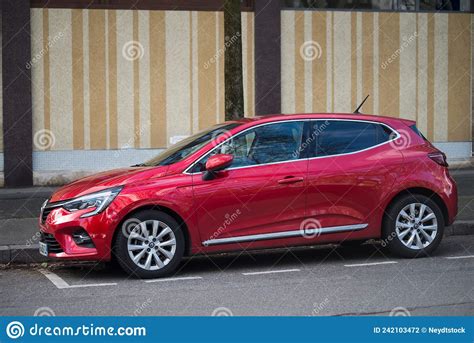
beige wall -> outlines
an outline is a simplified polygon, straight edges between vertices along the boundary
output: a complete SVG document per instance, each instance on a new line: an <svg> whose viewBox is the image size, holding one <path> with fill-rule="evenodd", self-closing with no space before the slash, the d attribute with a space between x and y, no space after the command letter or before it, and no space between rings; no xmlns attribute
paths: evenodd
<svg viewBox="0 0 474 343"><path fill-rule="evenodd" d="M2 68L2 49L3 45L1 29L0 31L0 90L2 90L0 93L0 152L3 152L3 86L2 81L3 83ZM2 19L0 14L0 28L2 24ZM0 166L1 170L3 170L3 166L4 165Z"/></svg>
<svg viewBox="0 0 474 343"><path fill-rule="evenodd" d="M347 12L306 11L282 11L282 111L286 113L303 112L352 112L365 95L371 94L362 112L402 117L417 120L419 128L433 141L440 142L471 141L471 103L472 99L471 80L471 24L472 16L468 14L454 14Z"/></svg>
<svg viewBox="0 0 474 343"><path fill-rule="evenodd" d="M168 145L173 136L189 135L224 119L224 51L223 12L99 10L31 9L32 50L33 128L35 150L44 150L38 134L47 134L54 144L47 144L47 149L62 150L139 148L161 148ZM253 13L242 13L242 27L245 103L246 115L254 115Z"/></svg>

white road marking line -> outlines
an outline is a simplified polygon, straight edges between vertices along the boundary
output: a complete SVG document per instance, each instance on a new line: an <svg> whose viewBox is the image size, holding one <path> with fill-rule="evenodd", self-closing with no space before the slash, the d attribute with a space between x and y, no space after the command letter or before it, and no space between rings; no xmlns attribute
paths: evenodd
<svg viewBox="0 0 474 343"><path fill-rule="evenodd" d="M294 272L298 272L301 270L299 269L289 269L285 270L274 270L257 272L253 272L241 273L246 276L255 275L259 275L277 273Z"/></svg>
<svg viewBox="0 0 474 343"><path fill-rule="evenodd" d="M149 280L145 280L146 283L160 282L173 281L189 280L193 280L202 279L202 277L176 277L174 278L166 278Z"/></svg>
<svg viewBox="0 0 474 343"><path fill-rule="evenodd" d="M42 274L52 282L58 289L62 289L77 288L92 287L109 286L118 285L115 283L103 283L93 284L73 285L69 285L66 281L56 274L50 271L44 269L41 269L38 271Z"/></svg>
<svg viewBox="0 0 474 343"><path fill-rule="evenodd" d="M384 262L379 262L367 263L351 264L343 265L346 267L353 267L370 266L378 265L391 264L395 264L399 262L393 261L386 261Z"/></svg>
<svg viewBox="0 0 474 343"><path fill-rule="evenodd" d="M463 256L456 256L444 257L447 259L461 259L474 258L474 255L465 255Z"/></svg>

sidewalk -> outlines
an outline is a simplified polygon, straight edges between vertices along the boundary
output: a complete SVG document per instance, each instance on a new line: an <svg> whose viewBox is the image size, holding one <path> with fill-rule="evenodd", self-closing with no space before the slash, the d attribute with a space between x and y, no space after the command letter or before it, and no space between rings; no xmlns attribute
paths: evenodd
<svg viewBox="0 0 474 343"><path fill-rule="evenodd" d="M15 263L34 263L49 260L38 253L39 234L38 229L38 219L41 205L54 191L56 187L32 187L28 188L10 189L0 188L0 264ZM458 214L456 222L451 226L445 229L445 236L458 235L467 235L474 234L474 168L466 168L460 169L452 168L451 173L456 180L458 187L459 197Z"/></svg>

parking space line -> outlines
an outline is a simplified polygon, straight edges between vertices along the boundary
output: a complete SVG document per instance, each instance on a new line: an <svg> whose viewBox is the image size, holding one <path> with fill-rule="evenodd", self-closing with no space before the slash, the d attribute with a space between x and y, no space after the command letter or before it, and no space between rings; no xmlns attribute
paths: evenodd
<svg viewBox="0 0 474 343"><path fill-rule="evenodd" d="M118 285L115 283L104 283L92 284L74 285L70 285L63 279L58 275L50 271L44 269L40 269L39 272L45 276L47 278L59 289L80 288L90 287L111 286Z"/></svg>
<svg viewBox="0 0 474 343"><path fill-rule="evenodd" d="M456 256L444 257L447 259L461 259L474 258L474 255L465 255L463 256Z"/></svg>
<svg viewBox="0 0 474 343"><path fill-rule="evenodd" d="M395 264L399 262L393 261L385 261L383 262L379 262L367 263L351 264L343 265L346 267L354 267L371 266L378 265L391 264Z"/></svg>
<svg viewBox="0 0 474 343"><path fill-rule="evenodd" d="M146 283L162 282L173 281L192 280L195 280L202 279L202 277L176 277L174 278L166 278L149 280L145 280Z"/></svg>
<svg viewBox="0 0 474 343"><path fill-rule="evenodd" d="M296 272L297 272L301 271L299 270L301 269L288 269L284 270L274 270L257 272L253 272L241 273L246 276L257 275L269 274L276 273Z"/></svg>

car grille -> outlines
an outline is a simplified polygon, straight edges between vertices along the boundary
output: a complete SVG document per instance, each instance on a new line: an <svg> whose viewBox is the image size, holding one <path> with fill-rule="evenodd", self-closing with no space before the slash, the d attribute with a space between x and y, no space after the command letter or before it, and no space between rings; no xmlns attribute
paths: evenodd
<svg viewBox="0 0 474 343"><path fill-rule="evenodd" d="M41 213L41 222L44 223L45 223L45 222L47 218L50 213L54 208L43 208L42 212Z"/></svg>
<svg viewBox="0 0 474 343"><path fill-rule="evenodd" d="M53 210L62 206L66 201L59 201L61 202L46 203L46 205L42 208L41 213L41 223L45 223L49 215Z"/></svg>
<svg viewBox="0 0 474 343"><path fill-rule="evenodd" d="M41 242L47 244L49 253L59 253L63 252L63 250L60 245L57 241L52 234L41 232Z"/></svg>

